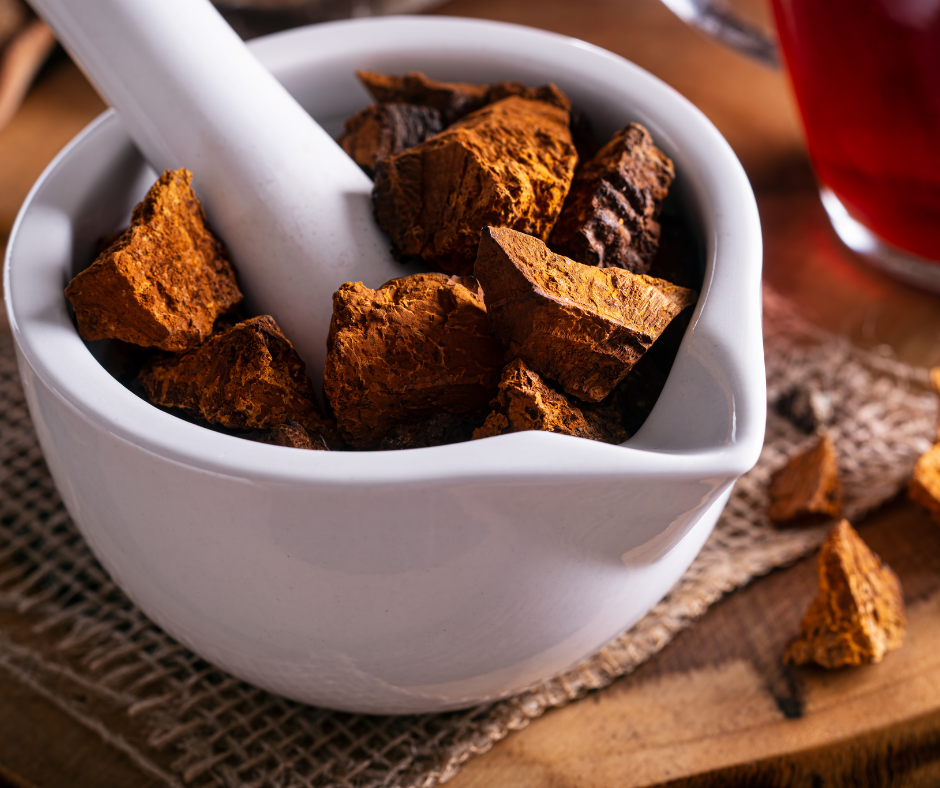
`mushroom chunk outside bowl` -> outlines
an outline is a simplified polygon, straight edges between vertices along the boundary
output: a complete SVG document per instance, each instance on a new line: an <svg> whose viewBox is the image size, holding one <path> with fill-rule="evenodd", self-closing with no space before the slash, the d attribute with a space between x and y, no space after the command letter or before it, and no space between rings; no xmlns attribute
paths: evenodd
<svg viewBox="0 0 940 788"><path fill-rule="evenodd" d="M755 464L762 444L766 409L761 324L761 235L756 205L747 179L731 148L703 115L670 87L618 56L574 39L513 25L460 19L392 17L336 22L288 31L252 41L251 49L324 128L338 136L344 120L371 103L355 74L361 68L390 75L419 71L437 80L483 83L512 79L532 86L554 83L588 116L601 141L631 122L641 123L676 165L670 211L689 228L701 291L659 398L642 427L620 446L547 432L524 431L442 446L388 451L301 451L212 431L153 406L107 371L114 342L81 340L62 289L94 259L97 239L121 229L158 175L143 161L114 112L105 112L68 145L42 175L23 206L8 244L4 275L5 295L28 405L46 460L69 513L110 576L155 623L210 662L259 687L303 702L361 713L426 713L461 708L506 696L575 665L641 618L678 580L710 534L737 478Z"/></svg>

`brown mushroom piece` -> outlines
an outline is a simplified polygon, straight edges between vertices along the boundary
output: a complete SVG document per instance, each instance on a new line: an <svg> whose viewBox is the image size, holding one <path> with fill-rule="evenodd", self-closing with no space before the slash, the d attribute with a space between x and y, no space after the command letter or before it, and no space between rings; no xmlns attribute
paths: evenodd
<svg viewBox="0 0 940 788"><path fill-rule="evenodd" d="M616 267L643 274L647 273L659 246L660 232L659 213L675 174L673 162L656 147L648 131L640 124L632 123L618 133L590 160L584 163L576 175L562 211L549 239L551 248L581 263L603 267Z"/></svg>
<svg viewBox="0 0 940 788"><path fill-rule="evenodd" d="M134 210L130 227L104 249L94 263L75 277L65 291L74 309L80 335L87 341L110 338L169 351L179 351L198 346L212 331L216 318L232 310L243 299L225 246L208 228L203 210L191 187L192 173L182 170L165 171Z"/></svg>
<svg viewBox="0 0 940 788"><path fill-rule="evenodd" d="M824 435L810 448L794 456L771 477L768 492L770 500L767 513L770 520L777 525L812 524L839 517L841 513L842 490L835 447L830 436Z"/></svg>
<svg viewBox="0 0 940 788"><path fill-rule="evenodd" d="M139 379L151 401L161 406L181 408L219 426L238 429L275 429L290 419L298 423L308 432L323 434L329 441L336 431L319 411L310 381L304 373L304 364L272 318L265 315L244 321L225 331L211 336L200 347L184 353L154 360L144 366Z"/></svg>
<svg viewBox="0 0 940 788"><path fill-rule="evenodd" d="M515 359L503 369L498 396L492 404L493 409L481 427L474 432L473 438L478 439L503 434L532 430L545 431L616 444L623 442L628 436L621 423L620 411L615 408L598 409L573 400L550 386L520 359Z"/></svg>
<svg viewBox="0 0 940 788"><path fill-rule="evenodd" d="M555 105L511 96L476 111L425 142L379 162L373 194L377 222L392 238L394 255L404 260L416 258L445 273L471 275L482 228L488 225L509 227L546 239L557 218L570 185L577 159L568 127L568 113Z"/></svg>
<svg viewBox="0 0 940 788"><path fill-rule="evenodd" d="M438 133L443 129L440 113L432 108L409 104L389 103L370 106L345 121L343 134L338 141L344 150L370 177L374 177L377 163L390 156L415 146Z"/></svg>
<svg viewBox="0 0 940 788"><path fill-rule="evenodd" d="M898 578L870 549L846 520L842 520L831 531L820 550L818 560L819 584L817 594L802 620L799 637L790 644L784 656L784 663L800 665L813 662L827 668L836 668L880 662L887 652L898 648L902 642L906 626L902 591Z"/></svg>
<svg viewBox="0 0 940 788"><path fill-rule="evenodd" d="M491 331L505 346L507 359L522 358L528 367L544 377L557 381L565 392L590 402L600 402L619 384L668 325L682 310L696 302L697 293L661 280L615 268L602 269L577 263L553 252L539 239L507 228L486 227L482 234L474 272L483 287Z"/></svg>
<svg viewBox="0 0 940 788"><path fill-rule="evenodd" d="M328 340L324 389L344 437L355 448L377 448L400 426L418 425L438 413L457 415L483 411L495 394L503 363L500 345L489 333L484 302L476 279L429 273L399 278L373 290L360 283L346 283L333 295L334 309Z"/></svg>

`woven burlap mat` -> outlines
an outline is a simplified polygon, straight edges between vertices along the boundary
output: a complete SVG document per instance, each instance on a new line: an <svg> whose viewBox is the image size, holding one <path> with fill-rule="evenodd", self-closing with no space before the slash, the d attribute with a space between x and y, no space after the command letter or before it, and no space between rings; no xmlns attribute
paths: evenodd
<svg viewBox="0 0 940 788"><path fill-rule="evenodd" d="M815 549L827 527L781 532L771 528L763 515L768 475L812 438L770 409L765 446L757 466L739 481L711 539L674 589L637 625L576 668L505 701L455 713L406 717L373 717L332 712L293 703L247 685L204 662L151 623L110 581L69 519L48 474L27 414L8 332L0 332L0 601L7 624L0 631L0 666L95 731L167 785L289 788L293 786L435 786L452 776L467 759L550 709L565 705L633 670L661 648L724 594ZM896 495L935 433L937 402L929 390L926 371L905 366L885 355L863 352L807 326L780 298L765 292L765 342L770 403L794 386L811 385L831 397L835 416L829 428L839 455L850 519Z"/></svg>

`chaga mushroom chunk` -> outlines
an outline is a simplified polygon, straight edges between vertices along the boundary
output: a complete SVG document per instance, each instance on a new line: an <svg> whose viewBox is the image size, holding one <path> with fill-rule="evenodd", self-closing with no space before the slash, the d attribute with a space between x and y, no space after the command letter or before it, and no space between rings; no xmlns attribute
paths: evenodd
<svg viewBox="0 0 940 788"><path fill-rule="evenodd" d="M465 275L472 273L481 228L490 225L509 227L546 239L557 218L575 170L576 156L568 126L568 112L544 102L511 97L481 109L415 147L384 159L378 167L373 195L377 223L391 236L395 254L402 259L417 258L446 273Z"/></svg>
<svg viewBox="0 0 940 788"><path fill-rule="evenodd" d="M436 413L428 419L415 424L398 425L384 438L379 446L380 450L390 450L420 448L443 445L471 440L474 430L483 422L483 415L474 412L464 414Z"/></svg>
<svg viewBox="0 0 940 788"><path fill-rule="evenodd" d="M333 296L334 311L327 343L324 389L344 438L355 448L378 448L397 426L419 424L437 413L461 414L484 410L496 392L503 363L501 347L488 331L484 302L476 280L433 273L402 277L373 290L360 283L345 283Z"/></svg>
<svg viewBox="0 0 940 788"><path fill-rule="evenodd" d="M290 418L272 430L262 439L264 443L285 447L309 450L328 450L329 448L322 436L317 433L311 436L303 426Z"/></svg>
<svg viewBox="0 0 940 788"><path fill-rule="evenodd" d="M445 127L474 111L510 96L545 102L570 112L570 129L579 160L587 160L596 154L599 147L587 114L572 105L567 96L553 84L531 88L519 82L503 81L490 84L447 83L432 80L417 71L401 76L387 76L374 72L360 71L356 74L378 102L404 103L431 109L439 113Z"/></svg>
<svg viewBox="0 0 940 788"><path fill-rule="evenodd" d="M502 434L532 430L537 430L581 437L613 444L621 443L628 437L620 423L620 414L611 410L593 411L582 403L576 405L565 394L554 389L547 384L520 359L516 359L504 368L497 398L492 404L493 409L481 427L474 432L473 438L478 439Z"/></svg>
<svg viewBox="0 0 940 788"><path fill-rule="evenodd" d="M318 411L311 382L304 373L304 363L270 316L260 316L239 323L229 330L211 336L198 348L182 354L152 361L144 367L139 378L151 401L160 406L182 408L208 421L228 428L251 429L275 429L290 419L312 432L322 433L329 439L330 427Z"/></svg>
<svg viewBox="0 0 940 788"><path fill-rule="evenodd" d="M770 520L778 525L809 524L836 518L841 515L842 490L835 448L831 438L827 435L821 437L811 448L791 458L787 464L772 476L768 491L770 502L767 513Z"/></svg>
<svg viewBox="0 0 940 788"><path fill-rule="evenodd" d="M211 332L216 318L235 307L242 299L226 249L207 227L205 214L191 187L192 173L182 170L164 172L134 211L129 229L107 247L90 267L78 274L64 291L75 311L79 333L87 341L110 338L169 351L182 351L199 345Z"/></svg>
<svg viewBox="0 0 940 788"><path fill-rule="evenodd" d="M550 251L540 239L505 228L486 227L482 234L474 272L483 288L491 330L506 348L506 359L522 358L530 369L559 383L564 391L592 403L605 398L629 372L675 316L696 301L697 293L661 280L615 268L602 269L580 264Z"/></svg>
<svg viewBox="0 0 940 788"><path fill-rule="evenodd" d="M909 485L909 494L910 498L927 509L937 523L940 523L940 444L936 444L917 460Z"/></svg>
<svg viewBox="0 0 940 788"><path fill-rule="evenodd" d="M435 81L418 72L411 72L403 76L389 76L361 69L356 74L374 98L381 103L394 103L409 104L432 109L439 113L445 127L483 107L511 96L550 103L566 111L570 111L570 101L556 86L549 84L532 89L519 82L502 81L491 84L452 83Z"/></svg>
<svg viewBox="0 0 940 788"><path fill-rule="evenodd" d="M487 85L439 82L428 78L420 72L411 72L402 76L390 76L366 70L356 71L359 78L376 101L383 103L395 103L410 104L434 109L439 113L445 125L449 125L461 117L482 107L486 101Z"/></svg>
<svg viewBox="0 0 940 788"><path fill-rule="evenodd" d="M370 106L345 121L343 134L338 141L344 150L370 177L374 177L376 164L389 156L415 146L443 130L440 112L432 108L408 104L391 103Z"/></svg>
<svg viewBox="0 0 940 788"><path fill-rule="evenodd" d="M898 578L869 548L845 519L832 529L820 550L818 559L819 585L816 597L807 611L801 624L799 637L790 644L784 656L784 663L797 665L813 662L827 668L836 668L880 662L887 651L896 649L901 645L906 625L901 587Z"/></svg>
<svg viewBox="0 0 940 788"><path fill-rule="evenodd" d="M655 146L647 130L638 124L632 123L618 133L590 160L584 164L575 177L563 209L549 239L552 248L581 263L603 267L616 267L643 274L647 273L659 245L660 226L657 220L675 173L672 161Z"/></svg>

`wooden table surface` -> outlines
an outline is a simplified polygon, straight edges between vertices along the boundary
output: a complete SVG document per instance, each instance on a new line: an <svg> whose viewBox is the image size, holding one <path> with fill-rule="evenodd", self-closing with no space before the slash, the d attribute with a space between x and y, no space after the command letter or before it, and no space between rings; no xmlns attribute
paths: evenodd
<svg viewBox="0 0 940 788"><path fill-rule="evenodd" d="M815 562L812 557L756 581L713 606L703 618L632 675L564 709L551 712L468 763L449 785L455 788L507 788L677 785L682 786L940 786L940 528L902 496L857 525L864 539L895 569L904 586L910 622L904 646L876 666L842 672L781 668L780 656L815 591ZM437 12L518 22L577 36L630 58L678 89L711 118L739 154L757 194L764 231L766 280L813 321L866 347L887 346L900 360L925 366L940 364L940 299L905 287L864 266L834 236L822 211L805 153L793 100L784 77L724 50L685 27L655 0L452 0ZM155 784L126 758L46 700L0 671L0 785L58 787L76 785L122 788ZM11 125L0 132L0 231L4 238L30 185L57 150L103 107L99 99L67 58L61 57L46 70ZM757 19L767 15L761 0L740 0Z"/></svg>

